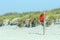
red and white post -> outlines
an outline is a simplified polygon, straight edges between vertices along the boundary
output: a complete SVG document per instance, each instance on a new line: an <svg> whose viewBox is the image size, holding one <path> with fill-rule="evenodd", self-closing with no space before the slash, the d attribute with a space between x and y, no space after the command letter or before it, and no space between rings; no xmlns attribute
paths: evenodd
<svg viewBox="0 0 60 40"><path fill-rule="evenodd" d="M46 31L45 22L45 13L46 12L40 14L40 21L43 25L43 34L44 36Z"/></svg>

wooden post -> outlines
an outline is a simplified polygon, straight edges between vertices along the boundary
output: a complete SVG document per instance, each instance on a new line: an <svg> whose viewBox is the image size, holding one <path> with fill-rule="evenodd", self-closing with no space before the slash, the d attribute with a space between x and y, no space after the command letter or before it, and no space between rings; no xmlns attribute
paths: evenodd
<svg viewBox="0 0 60 40"><path fill-rule="evenodd" d="M30 21L30 29L32 27L31 20Z"/></svg>
<svg viewBox="0 0 60 40"><path fill-rule="evenodd" d="M43 31L43 35L45 35L46 31L45 19L45 11L44 13L44 24Z"/></svg>

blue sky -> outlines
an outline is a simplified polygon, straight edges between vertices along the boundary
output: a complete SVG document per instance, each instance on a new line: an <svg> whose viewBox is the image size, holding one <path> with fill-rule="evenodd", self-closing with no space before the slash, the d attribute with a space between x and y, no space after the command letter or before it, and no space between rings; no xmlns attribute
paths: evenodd
<svg viewBox="0 0 60 40"><path fill-rule="evenodd" d="M56 8L60 8L60 0L0 0L0 14L3 14L9 12L24 12L35 11L39 11L50 10Z"/></svg>

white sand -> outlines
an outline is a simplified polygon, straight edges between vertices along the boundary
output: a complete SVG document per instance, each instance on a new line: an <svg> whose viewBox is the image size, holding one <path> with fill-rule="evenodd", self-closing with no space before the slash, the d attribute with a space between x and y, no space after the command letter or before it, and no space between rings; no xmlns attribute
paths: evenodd
<svg viewBox="0 0 60 40"><path fill-rule="evenodd" d="M55 26L51 25L50 27L46 27L46 33L47 34L43 35L43 27L41 26L39 26L31 28L25 28L27 27L23 28L19 28L16 26L6 26L0 27L0 40L60 40L60 25L53 25Z"/></svg>

